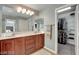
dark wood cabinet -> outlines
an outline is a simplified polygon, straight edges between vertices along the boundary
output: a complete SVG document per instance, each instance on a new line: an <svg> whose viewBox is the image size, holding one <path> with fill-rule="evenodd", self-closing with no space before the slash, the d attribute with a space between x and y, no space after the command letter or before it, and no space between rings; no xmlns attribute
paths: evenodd
<svg viewBox="0 0 79 59"><path fill-rule="evenodd" d="M39 47L39 48L43 48L44 46L44 36L45 35L41 34L39 35L38 36L39 45L38 43Z"/></svg>
<svg viewBox="0 0 79 59"><path fill-rule="evenodd" d="M0 56L1 54L1 40L0 42Z"/></svg>
<svg viewBox="0 0 79 59"><path fill-rule="evenodd" d="M25 42L24 38L17 38L14 40L15 44L15 54L18 55L24 55L25 53Z"/></svg>
<svg viewBox="0 0 79 59"><path fill-rule="evenodd" d="M24 54L30 54L34 52L35 50L35 36L28 36L30 37L26 37L25 41L25 45L26 47L25 46L26 53Z"/></svg>
<svg viewBox="0 0 79 59"><path fill-rule="evenodd" d="M43 48L44 44L44 34L40 34L36 36L36 50Z"/></svg>
<svg viewBox="0 0 79 59"><path fill-rule="evenodd" d="M6 41L4 40L2 41L1 42L1 53L2 55L6 55L7 54L6 47Z"/></svg>
<svg viewBox="0 0 79 59"><path fill-rule="evenodd" d="M6 55L10 55L14 54L14 40L4 40L2 41L1 42L1 54Z"/></svg>
<svg viewBox="0 0 79 59"><path fill-rule="evenodd" d="M6 50L8 55L13 55L14 53L14 40L13 39L11 40L6 40L6 44L5 49Z"/></svg>
<svg viewBox="0 0 79 59"><path fill-rule="evenodd" d="M24 37L12 38L13 39L0 40L0 54L3 55L25 55L26 54L27 55L33 53L33 52L38 50L44 47L44 34L40 34L36 35L28 36Z"/></svg>

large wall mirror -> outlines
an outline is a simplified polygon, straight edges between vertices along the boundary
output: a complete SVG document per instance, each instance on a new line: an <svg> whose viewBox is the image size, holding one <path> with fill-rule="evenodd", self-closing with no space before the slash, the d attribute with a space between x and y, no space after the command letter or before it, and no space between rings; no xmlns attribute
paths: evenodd
<svg viewBox="0 0 79 59"><path fill-rule="evenodd" d="M37 10L32 9L28 7L26 7L22 5L15 5L9 4L11 5L3 4L5 5L0 5L0 33L14 32L25 32L34 31L36 27L37 29L37 31L41 31L42 28L43 30L44 23L43 18L39 18L39 16L36 21L34 18L35 16L36 18L39 13ZM36 23L36 24L35 25L35 23Z"/></svg>

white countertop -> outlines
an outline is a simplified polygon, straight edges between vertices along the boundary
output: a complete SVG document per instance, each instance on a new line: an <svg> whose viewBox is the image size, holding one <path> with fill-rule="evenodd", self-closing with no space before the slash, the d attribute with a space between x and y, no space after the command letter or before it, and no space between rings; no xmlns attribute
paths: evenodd
<svg viewBox="0 0 79 59"><path fill-rule="evenodd" d="M29 36L33 35L44 34L43 32L36 32L38 33L32 32L21 32L19 33L12 35L14 36L6 37L0 37L0 40L10 39L20 37Z"/></svg>

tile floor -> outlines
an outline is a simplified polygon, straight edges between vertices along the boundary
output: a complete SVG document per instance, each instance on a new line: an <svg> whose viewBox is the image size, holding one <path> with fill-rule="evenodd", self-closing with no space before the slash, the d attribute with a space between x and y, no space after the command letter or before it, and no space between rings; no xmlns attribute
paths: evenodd
<svg viewBox="0 0 79 59"><path fill-rule="evenodd" d="M44 49L41 49L36 52L31 54L32 55L55 55L51 53L43 48Z"/></svg>
<svg viewBox="0 0 79 59"><path fill-rule="evenodd" d="M61 55L75 55L75 46L70 44L65 44L67 45L62 44L58 44L58 54Z"/></svg>
<svg viewBox="0 0 79 59"><path fill-rule="evenodd" d="M62 45L64 44L58 44L58 55L75 55L75 46L70 44ZM45 49L44 48L39 50L38 51L31 54L32 55L56 55L52 53L51 53Z"/></svg>

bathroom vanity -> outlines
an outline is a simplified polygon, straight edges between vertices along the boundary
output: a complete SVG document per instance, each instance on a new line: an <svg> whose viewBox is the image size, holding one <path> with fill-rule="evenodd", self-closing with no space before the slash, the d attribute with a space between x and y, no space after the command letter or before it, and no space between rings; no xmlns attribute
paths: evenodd
<svg viewBox="0 0 79 59"><path fill-rule="evenodd" d="M30 33L32 32L28 33L26 32L24 33L16 34L12 36L8 37L0 37L0 54L3 55L27 55L32 53L44 47L44 33Z"/></svg>
<svg viewBox="0 0 79 59"><path fill-rule="evenodd" d="M1 8L0 11L1 12L3 13L0 13L0 54L3 55L27 55L32 53L44 47L44 33L40 32L43 31L44 31L44 23L43 18L36 17L38 16L36 15L40 13L38 11L33 9L29 9L29 10L34 12L34 16L32 19L31 15L32 17L33 15L28 14L30 15L25 14L27 13L21 13L23 12L18 13L16 7L17 6L18 9L19 5L8 5L4 4L5 5L0 5ZM23 8L26 8L21 5L19 6Z"/></svg>

